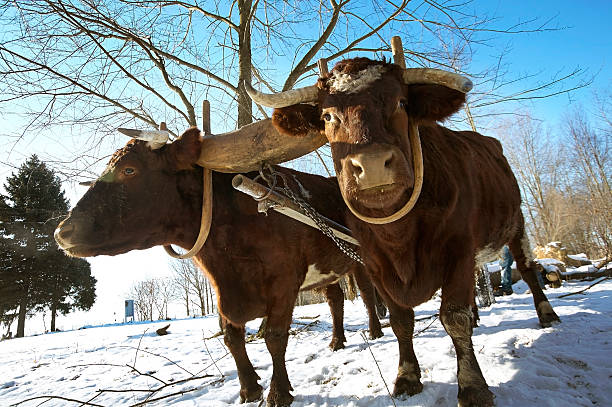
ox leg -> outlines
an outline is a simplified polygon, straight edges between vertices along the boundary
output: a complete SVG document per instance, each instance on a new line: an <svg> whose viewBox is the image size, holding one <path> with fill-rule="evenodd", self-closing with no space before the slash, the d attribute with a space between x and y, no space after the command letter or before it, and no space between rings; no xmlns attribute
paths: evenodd
<svg viewBox="0 0 612 407"><path fill-rule="evenodd" d="M376 310L376 293L372 283L362 267L356 266L354 269L354 275L356 282L361 294L362 300L367 310L369 319L369 339L375 339L379 338L384 335L382 331L380 322Z"/></svg>
<svg viewBox="0 0 612 407"><path fill-rule="evenodd" d="M330 348L334 351L345 348L344 343L346 340L343 326L344 304L344 295L339 283L335 283L327 286L325 289L327 300L332 316L332 322L333 326L332 331L332 339L329 345Z"/></svg>
<svg viewBox="0 0 612 407"><path fill-rule="evenodd" d="M240 399L241 403L250 402L261 399L263 387L258 384L259 377L256 373L247 355L245 347L245 329L244 325L237 326L233 325L226 320L223 320L224 341L231 353L236 363L239 380L241 386L240 395Z"/></svg>
<svg viewBox="0 0 612 407"><path fill-rule="evenodd" d="M463 407L471 406L476 407L487 407L494 406L494 395L488 388L474 353L472 339L474 317L472 311L472 307L474 299L474 279L469 280L469 276L473 276L473 267L465 267L466 273L461 273L460 267L449 273L450 277L445 282L442 288L442 302L440 312L440 319L444 328L452 340L456 352L457 364L458 396L458 406Z"/></svg>
<svg viewBox="0 0 612 407"><path fill-rule="evenodd" d="M478 310L478 306L476 305L476 301L474 296L471 307L473 316L472 321L472 327L474 328L478 327L479 315Z"/></svg>
<svg viewBox="0 0 612 407"><path fill-rule="evenodd" d="M540 325L543 327L549 327L556 322L560 322L560 319L553 309L538 282L536 273L540 272L540 265L531 260L531 253L526 242L526 238L522 229L517 237L512 240L509 245L510 250L516 262L518 270L521 274L522 278L528 285L532 294Z"/></svg>
<svg viewBox="0 0 612 407"><path fill-rule="evenodd" d="M288 333L291 321L293 304L284 307L278 306L277 309L286 309L289 311L287 315L269 315L266 329L265 338L266 345L272 358L273 366L273 373L270 385L270 390L267 399L267 406L272 407L288 406L293 402L293 397L289 392L293 389L289 381L285 363L285 355L288 339Z"/></svg>
<svg viewBox="0 0 612 407"><path fill-rule="evenodd" d="M414 311L410 308L404 308L395 303L388 298L384 298L389 309L391 327L398 340L399 352L399 364L397 377L395 383L393 394L395 396L407 395L411 396L421 392L423 387L420 381L421 374L419 365L413 347L414 317Z"/></svg>

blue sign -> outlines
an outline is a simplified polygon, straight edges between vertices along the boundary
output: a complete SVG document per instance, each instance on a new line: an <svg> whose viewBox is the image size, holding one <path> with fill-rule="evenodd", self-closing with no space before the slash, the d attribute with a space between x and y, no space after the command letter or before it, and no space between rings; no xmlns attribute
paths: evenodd
<svg viewBox="0 0 612 407"><path fill-rule="evenodd" d="M125 300L125 318L131 317L134 318L134 300Z"/></svg>

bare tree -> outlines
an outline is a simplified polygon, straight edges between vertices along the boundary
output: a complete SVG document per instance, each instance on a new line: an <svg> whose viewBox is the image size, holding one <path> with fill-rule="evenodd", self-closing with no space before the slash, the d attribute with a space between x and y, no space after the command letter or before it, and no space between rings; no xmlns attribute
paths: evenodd
<svg viewBox="0 0 612 407"><path fill-rule="evenodd" d="M214 289L202 271L190 260L176 260L171 260L171 268L174 274L173 281L177 291L181 291L181 296L183 303L186 307L189 315L189 310L198 309L201 316L215 312L215 300Z"/></svg>
<svg viewBox="0 0 612 407"><path fill-rule="evenodd" d="M268 0L198 1L134 0L30 0L0 2L0 96L5 114L26 115L27 119L14 137L16 144L45 130L69 130L81 134L95 134L95 137L81 137L71 156L56 161L67 178L80 174L98 160L102 136L110 134L118 127L144 125L156 127L164 120L175 135L187 126L198 124L195 106L205 98L213 102L213 117L224 123L243 125L266 114L262 109L256 115L242 85L254 79L266 90L288 89L313 74L317 59L323 57L331 61L349 55L382 55L390 49L388 39L393 35L401 35L409 46L406 53L414 66L433 65L467 71L475 48L486 45L488 37L550 30L550 22L531 20L510 27L498 27L495 18L478 14L468 2L455 1L365 0L306 0L277 2ZM543 95L535 91L509 95L496 86L503 72L477 74L481 84L491 82L487 100L510 100ZM66 140L57 140L67 148Z"/></svg>
<svg viewBox="0 0 612 407"><path fill-rule="evenodd" d="M191 307L190 298L190 278L188 264L186 261L176 260L171 260L170 265L173 275L171 280L178 297L185 307L187 317L191 315L190 311Z"/></svg>
<svg viewBox="0 0 612 407"><path fill-rule="evenodd" d="M572 165L575 177L574 188L581 194L575 198L583 204L579 208L583 222L582 236L584 240L582 250L586 252L595 247L598 253L590 253L591 256L602 256L608 261L612 260L612 190L611 186L612 168L612 147L611 143L612 127L610 121L606 120L606 115L602 115L601 127L597 129L593 128L587 120L583 111L576 111L572 116L568 117L566 124L569 145L573 154Z"/></svg>
<svg viewBox="0 0 612 407"><path fill-rule="evenodd" d="M144 321L148 320L153 321L153 314L156 301L156 285L154 279L149 279L138 282L133 285L130 291L130 297L134 299L134 304L135 312L139 320Z"/></svg>
<svg viewBox="0 0 612 407"><path fill-rule="evenodd" d="M175 287L169 279L165 278L158 278L153 280L155 286L155 305L160 319L169 319L168 311L168 307L171 302L177 297Z"/></svg>
<svg viewBox="0 0 612 407"><path fill-rule="evenodd" d="M567 171L562 144L555 142L549 132L539 123L524 112L522 117L507 122L500 128L498 137L504 142L504 151L512 167L519 183L525 211L527 216L527 226L536 243L542 245L552 241L561 240L567 231L565 198L564 187Z"/></svg>

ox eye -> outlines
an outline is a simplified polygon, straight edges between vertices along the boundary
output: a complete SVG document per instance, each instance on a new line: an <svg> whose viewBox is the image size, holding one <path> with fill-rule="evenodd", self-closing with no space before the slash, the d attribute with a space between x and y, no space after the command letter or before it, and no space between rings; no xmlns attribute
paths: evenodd
<svg viewBox="0 0 612 407"><path fill-rule="evenodd" d="M123 173L126 175L133 175L135 173L135 169L130 167L125 167L127 168L123 169Z"/></svg>
<svg viewBox="0 0 612 407"><path fill-rule="evenodd" d="M406 108L406 101L404 100L400 100L398 103L398 109L405 110Z"/></svg>
<svg viewBox="0 0 612 407"><path fill-rule="evenodd" d="M324 113L322 117L324 121L330 122L332 119L332 118L331 114L327 113Z"/></svg>

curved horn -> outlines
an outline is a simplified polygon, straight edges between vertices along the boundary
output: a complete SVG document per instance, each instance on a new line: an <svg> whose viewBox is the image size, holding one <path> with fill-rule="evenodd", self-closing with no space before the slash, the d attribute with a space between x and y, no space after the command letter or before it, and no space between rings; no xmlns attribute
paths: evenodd
<svg viewBox="0 0 612 407"><path fill-rule="evenodd" d="M471 80L461 75L443 70L431 68L407 68L403 73L403 77L404 83L408 85L413 84L436 84L443 85L449 88L465 93L469 92L473 86Z"/></svg>
<svg viewBox="0 0 612 407"><path fill-rule="evenodd" d="M164 144L165 145L169 138L169 131L165 130L140 130L121 128L116 129L121 133L132 138L147 141L150 148L155 149L161 148Z"/></svg>
<svg viewBox="0 0 612 407"><path fill-rule="evenodd" d="M247 81L243 82L246 91L253 101L258 104L266 107L279 108L285 107L300 103L315 102L318 98L318 87L314 85L297 89L293 89L273 94L262 93L254 89Z"/></svg>
<svg viewBox="0 0 612 407"><path fill-rule="evenodd" d="M294 159L313 151L325 144L328 140L321 133L314 131L303 137L296 137L284 135L278 132L269 118L244 126L237 130L219 135L205 136L203 140L201 152L197 164L206 168L221 172L236 173L259 170L264 163L271 164L277 164Z"/></svg>

